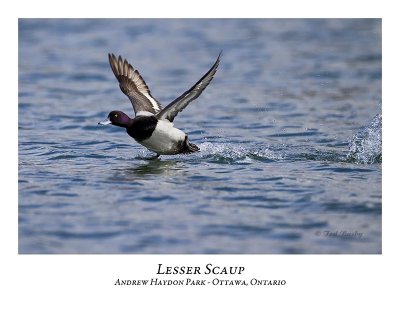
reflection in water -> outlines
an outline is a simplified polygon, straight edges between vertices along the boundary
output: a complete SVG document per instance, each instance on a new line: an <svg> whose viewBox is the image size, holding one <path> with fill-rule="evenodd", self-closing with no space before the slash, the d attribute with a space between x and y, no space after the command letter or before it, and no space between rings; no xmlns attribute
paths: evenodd
<svg viewBox="0 0 400 309"><path fill-rule="evenodd" d="M122 170L120 168L117 173L120 178L122 173L124 175L127 177L138 176L140 177L148 175L161 175L170 173L171 171L175 171L179 170L179 161L164 161L160 159L151 160L145 161L141 164L139 164L134 167L130 167Z"/></svg>

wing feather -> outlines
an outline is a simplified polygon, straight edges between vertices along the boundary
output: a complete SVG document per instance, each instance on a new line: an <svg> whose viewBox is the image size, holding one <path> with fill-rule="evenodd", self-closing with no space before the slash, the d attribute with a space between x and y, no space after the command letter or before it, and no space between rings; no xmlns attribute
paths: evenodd
<svg viewBox="0 0 400 309"><path fill-rule="evenodd" d="M203 91L209 84L213 78L217 70L220 60L223 51L221 51L216 61L206 74L191 88L176 99L159 112L156 116L159 119L167 119L172 122L178 113L182 111L189 103L199 97Z"/></svg>
<svg viewBox="0 0 400 309"><path fill-rule="evenodd" d="M162 108L161 104L152 96L148 87L138 71L133 68L125 58L124 61L120 55L117 59L114 54L109 54L109 62L112 70L119 83L121 91L126 95L127 95L131 102L135 113L143 111L149 112L155 114L159 112Z"/></svg>

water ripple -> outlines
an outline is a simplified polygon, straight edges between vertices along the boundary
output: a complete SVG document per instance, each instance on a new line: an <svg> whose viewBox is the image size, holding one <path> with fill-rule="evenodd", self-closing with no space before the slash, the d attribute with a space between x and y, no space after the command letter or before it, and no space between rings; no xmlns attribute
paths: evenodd
<svg viewBox="0 0 400 309"><path fill-rule="evenodd" d="M381 21L377 19L274 20L260 19L171 19L167 20L131 19L19 19L18 52L19 101L18 110L18 191L19 253L351 253L381 253L382 174L381 115L368 124L368 119L381 111ZM225 51L218 72L204 93L174 120L175 126L185 131L201 151L190 155L162 156L156 160L147 160L152 154L128 136L123 128L96 125L112 110L121 110L132 116L133 112L129 99L121 92L108 64L107 51L122 54L139 70L155 97L165 105L191 86L209 67L221 48ZM315 231L324 229L354 229L366 235L362 241L344 241L316 236Z"/></svg>

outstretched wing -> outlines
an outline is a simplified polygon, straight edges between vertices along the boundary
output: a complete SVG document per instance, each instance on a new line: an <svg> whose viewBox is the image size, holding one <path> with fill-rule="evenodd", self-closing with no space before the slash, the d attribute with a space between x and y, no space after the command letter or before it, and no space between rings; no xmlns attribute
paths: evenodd
<svg viewBox="0 0 400 309"><path fill-rule="evenodd" d="M114 74L119 82L120 88L124 94L128 96L132 104L134 110L136 114L139 112L144 111L149 112L155 114L159 112L162 108L161 104L157 100L153 98L148 87L138 71L133 68L127 61L128 60L123 60L120 55L117 59L114 54L109 54L109 62L112 70Z"/></svg>
<svg viewBox="0 0 400 309"><path fill-rule="evenodd" d="M209 71L190 89L184 93L167 106L155 116L159 119L167 119L172 122L178 113L182 111L189 103L199 97L203 91L209 84L213 78L217 70L220 60L222 52L221 51L216 61Z"/></svg>

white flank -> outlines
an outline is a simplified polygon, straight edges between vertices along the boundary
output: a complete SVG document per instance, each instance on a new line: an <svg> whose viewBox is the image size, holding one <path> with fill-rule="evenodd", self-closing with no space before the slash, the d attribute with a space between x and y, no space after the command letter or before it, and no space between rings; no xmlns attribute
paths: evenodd
<svg viewBox="0 0 400 309"><path fill-rule="evenodd" d="M155 129L151 137L139 143L153 151L159 154L175 154L179 152L178 145L184 140L186 136L184 132L174 127L172 123L166 120L159 120Z"/></svg>

